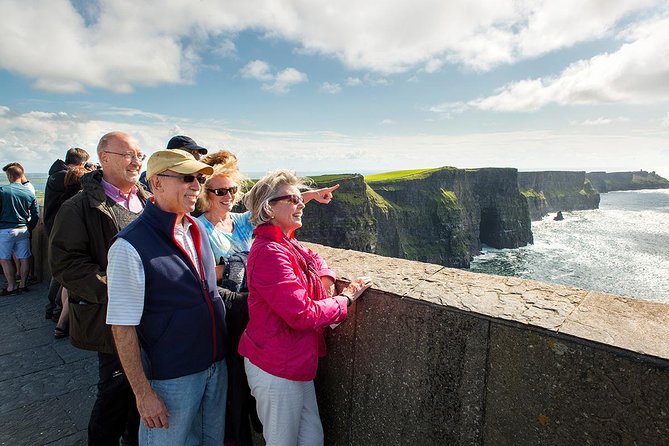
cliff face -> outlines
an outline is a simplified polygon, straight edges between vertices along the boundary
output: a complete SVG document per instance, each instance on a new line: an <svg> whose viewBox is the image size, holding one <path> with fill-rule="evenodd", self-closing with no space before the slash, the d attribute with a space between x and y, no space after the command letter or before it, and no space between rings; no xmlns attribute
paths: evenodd
<svg viewBox="0 0 669 446"><path fill-rule="evenodd" d="M649 172L641 170L633 172L587 172L586 177L600 193L619 190L659 189L669 188L669 181L653 172Z"/></svg>
<svg viewBox="0 0 669 446"><path fill-rule="evenodd" d="M304 225L299 231L298 235L301 240L317 242L325 245L373 253L377 253L377 225L375 217L375 203L371 201L363 177L357 174L340 176L324 176L319 178L318 187L330 186L339 183L340 187L335 193L335 198L327 206L313 202L304 209Z"/></svg>
<svg viewBox="0 0 669 446"><path fill-rule="evenodd" d="M598 209L600 198L599 194L585 176L585 172L553 171L545 171L541 172L518 172L518 187L527 200L532 220L539 220L550 212L592 209Z"/></svg>
<svg viewBox="0 0 669 446"><path fill-rule="evenodd" d="M517 189L516 169L484 169L467 171L453 168L441 168L400 176L373 176L368 183L359 175L344 177L319 177L314 179L320 187L340 183L334 200L327 206L309 204L304 212L304 226L299 233L300 239L338 247L456 267L468 267L472 256L478 254L482 243L499 248L515 248L532 242L527 203Z"/></svg>
<svg viewBox="0 0 669 446"><path fill-rule="evenodd" d="M480 237L482 243L497 248L516 248L533 242L530 219L528 219L529 205L527 201L519 191L517 185L518 172L514 169L486 168L467 172L473 177L474 188L476 192L481 210Z"/></svg>

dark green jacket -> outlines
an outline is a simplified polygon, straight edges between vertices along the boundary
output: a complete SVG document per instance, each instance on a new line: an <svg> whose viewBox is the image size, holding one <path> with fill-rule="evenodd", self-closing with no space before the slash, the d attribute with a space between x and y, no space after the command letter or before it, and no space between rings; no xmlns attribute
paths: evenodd
<svg viewBox="0 0 669 446"><path fill-rule="evenodd" d="M107 197L100 183L102 171L96 170L81 177L82 190L62 205L56 216L50 236L49 262L53 276L69 291L70 314L69 319L70 340L75 347L107 353L115 353L111 329L106 323L107 299L107 253L113 238L121 229L107 203ZM140 198L145 202L150 195L138 184Z"/></svg>

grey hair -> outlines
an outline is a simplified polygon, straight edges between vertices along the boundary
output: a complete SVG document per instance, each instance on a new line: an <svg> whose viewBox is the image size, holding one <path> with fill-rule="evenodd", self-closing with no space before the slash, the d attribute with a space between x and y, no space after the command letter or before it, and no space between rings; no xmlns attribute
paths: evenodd
<svg viewBox="0 0 669 446"><path fill-rule="evenodd" d="M258 181L245 195L243 199L244 204L251 213L250 221L257 226L269 222L272 218L272 211L269 201L277 196L277 190L284 186L292 186L302 190L307 190L311 189L306 185L307 180L296 176L294 172L289 170L277 170L270 172Z"/></svg>

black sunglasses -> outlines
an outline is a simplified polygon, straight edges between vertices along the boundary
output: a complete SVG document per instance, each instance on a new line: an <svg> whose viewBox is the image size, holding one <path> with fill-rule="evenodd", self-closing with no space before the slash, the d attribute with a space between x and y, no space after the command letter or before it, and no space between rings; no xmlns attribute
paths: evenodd
<svg viewBox="0 0 669 446"><path fill-rule="evenodd" d="M269 200L270 203L285 200L290 202L294 205L296 205L299 203L303 203L304 201L303 197L300 195L294 194L290 194L292 195L286 195L273 198Z"/></svg>
<svg viewBox="0 0 669 446"><path fill-rule="evenodd" d="M190 183L194 181L195 180L197 180L199 184L204 184L206 180L206 176L202 174L196 175L175 175L161 174L157 174L157 176L176 178L180 178L185 183Z"/></svg>
<svg viewBox="0 0 669 446"><path fill-rule="evenodd" d="M206 190L217 196L225 196L229 194L232 195L236 194L238 190L238 186L232 186L234 187L225 188L209 189L209 188Z"/></svg>

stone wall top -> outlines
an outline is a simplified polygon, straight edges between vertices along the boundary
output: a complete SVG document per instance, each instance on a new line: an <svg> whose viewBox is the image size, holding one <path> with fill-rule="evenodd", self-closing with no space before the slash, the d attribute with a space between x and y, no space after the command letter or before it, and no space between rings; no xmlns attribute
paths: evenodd
<svg viewBox="0 0 669 446"><path fill-rule="evenodd" d="M451 307L462 311L474 313L486 318L493 318L526 325L623 349L636 353L669 360L669 305L575 288L510 277L474 273L433 264L386 257L355 251L338 249L315 244L305 243L313 250L321 254L337 272L340 279L349 280L361 275L373 276L375 289L399 296Z"/></svg>

